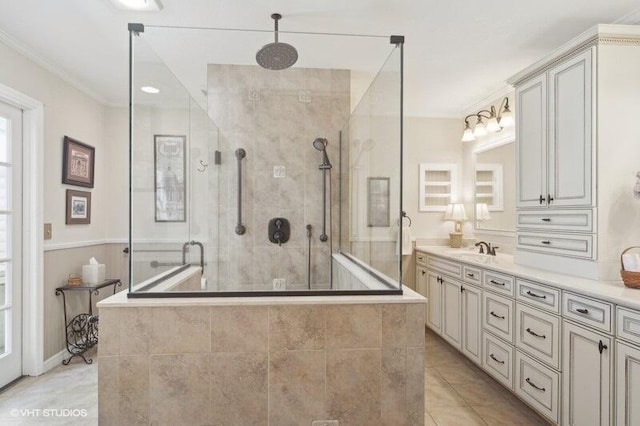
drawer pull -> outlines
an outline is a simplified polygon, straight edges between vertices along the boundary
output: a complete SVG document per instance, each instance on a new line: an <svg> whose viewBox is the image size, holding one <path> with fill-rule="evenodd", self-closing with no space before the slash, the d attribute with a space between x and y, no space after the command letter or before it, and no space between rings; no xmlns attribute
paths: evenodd
<svg viewBox="0 0 640 426"><path fill-rule="evenodd" d="M475 274L471 273L467 273L467 276L473 278L475 278Z"/></svg>
<svg viewBox="0 0 640 426"><path fill-rule="evenodd" d="M543 241L541 241L541 243L547 245L551 245L551 241L545 240Z"/></svg>
<svg viewBox="0 0 640 426"><path fill-rule="evenodd" d="M536 389L543 392L546 392L546 389L538 386L529 379L531 378L525 378L526 382L531 386Z"/></svg>
<svg viewBox="0 0 640 426"><path fill-rule="evenodd" d="M545 222L551 222L551 218L542 218L541 220Z"/></svg>
<svg viewBox="0 0 640 426"><path fill-rule="evenodd" d="M546 295L538 295L534 293L530 292L532 291L527 291L526 294L533 297L537 298L546 299Z"/></svg>
<svg viewBox="0 0 640 426"><path fill-rule="evenodd" d="M539 338L546 339L546 335L540 335L534 332L529 328L527 328L526 331L530 334L534 336Z"/></svg>
<svg viewBox="0 0 640 426"><path fill-rule="evenodd" d="M421 271L422 276L424 276L426 273L426 271L424 270Z"/></svg>
<svg viewBox="0 0 640 426"><path fill-rule="evenodd" d="M581 314L586 315L588 314L588 309L584 308L585 309L581 308L577 308L576 311Z"/></svg>
<svg viewBox="0 0 640 426"><path fill-rule="evenodd" d="M506 318L504 316L500 316L494 313L494 311L491 311L490 314L491 315L496 318L503 320Z"/></svg>
<svg viewBox="0 0 640 426"><path fill-rule="evenodd" d="M505 286L505 283L496 281L492 279L492 280L488 281L492 284L496 285Z"/></svg>
<svg viewBox="0 0 640 426"><path fill-rule="evenodd" d="M505 364L505 362L503 361L498 360L493 354L491 354L489 355L491 359L500 364Z"/></svg>

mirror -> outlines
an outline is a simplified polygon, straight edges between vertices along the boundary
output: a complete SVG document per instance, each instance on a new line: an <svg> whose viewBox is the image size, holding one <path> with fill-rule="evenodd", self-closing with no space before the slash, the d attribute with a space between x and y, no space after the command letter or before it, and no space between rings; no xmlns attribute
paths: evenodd
<svg viewBox="0 0 640 426"><path fill-rule="evenodd" d="M487 148L479 148L475 153L475 177L474 181L475 215L475 228L479 230L515 232L516 214L516 208L515 143L511 142Z"/></svg>

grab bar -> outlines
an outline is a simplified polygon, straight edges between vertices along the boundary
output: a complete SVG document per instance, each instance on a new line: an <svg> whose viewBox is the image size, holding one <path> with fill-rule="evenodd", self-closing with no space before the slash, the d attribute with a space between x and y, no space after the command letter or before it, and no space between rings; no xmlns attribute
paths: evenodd
<svg viewBox="0 0 640 426"><path fill-rule="evenodd" d="M235 228L235 233L238 235L243 235L246 231L246 227L242 223L242 161L246 156L246 152L243 148L239 148L235 151L235 155L237 159L238 175L238 194L237 207L238 213L237 224Z"/></svg>
<svg viewBox="0 0 640 426"><path fill-rule="evenodd" d="M188 251L188 247L191 246L195 245L199 246L201 254L200 263L201 269L201 273L204 274L204 265L205 267L204 258L204 245L200 242L193 240L183 244L182 257L182 264L185 265L186 263L186 252Z"/></svg>

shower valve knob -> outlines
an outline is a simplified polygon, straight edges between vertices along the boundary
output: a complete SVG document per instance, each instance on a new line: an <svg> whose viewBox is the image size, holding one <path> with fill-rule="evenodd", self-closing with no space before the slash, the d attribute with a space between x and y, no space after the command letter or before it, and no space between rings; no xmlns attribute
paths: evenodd
<svg viewBox="0 0 640 426"><path fill-rule="evenodd" d="M268 235L269 241L280 246L285 243L290 239L290 224L288 220L284 218L274 218L269 221L268 228Z"/></svg>

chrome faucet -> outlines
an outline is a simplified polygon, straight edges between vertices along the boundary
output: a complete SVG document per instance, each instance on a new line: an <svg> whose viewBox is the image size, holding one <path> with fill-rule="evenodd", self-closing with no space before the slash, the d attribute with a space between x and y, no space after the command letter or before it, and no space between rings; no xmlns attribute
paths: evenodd
<svg viewBox="0 0 640 426"><path fill-rule="evenodd" d="M483 245L486 246L486 254L493 256L496 256L496 251L494 251L500 247L496 246L492 247L491 244L483 241L479 242L475 244L476 247L480 247L479 252L480 254L484 254L484 249Z"/></svg>

